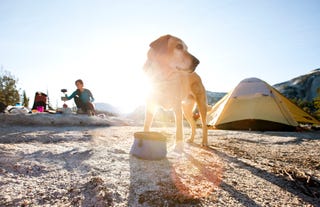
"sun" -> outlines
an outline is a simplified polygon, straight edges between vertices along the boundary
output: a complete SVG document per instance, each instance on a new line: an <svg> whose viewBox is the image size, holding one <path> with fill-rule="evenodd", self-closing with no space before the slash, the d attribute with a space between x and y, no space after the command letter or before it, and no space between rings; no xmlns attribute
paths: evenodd
<svg viewBox="0 0 320 207"><path fill-rule="evenodd" d="M124 113L130 113L134 111L136 109L141 106L145 106L146 98L151 89L151 85L148 79L143 73L142 71L138 73L133 73L126 77L121 86L119 89L119 94L123 94L117 98L117 106L123 114Z"/></svg>

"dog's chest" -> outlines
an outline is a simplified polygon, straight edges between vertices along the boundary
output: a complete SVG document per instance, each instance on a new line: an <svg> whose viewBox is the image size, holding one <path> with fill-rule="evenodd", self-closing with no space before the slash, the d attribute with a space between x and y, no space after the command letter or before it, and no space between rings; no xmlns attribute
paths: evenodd
<svg viewBox="0 0 320 207"><path fill-rule="evenodd" d="M174 81L170 82L167 82L161 83L154 85L154 89L151 95L151 101L160 106L161 106L166 109L170 109L181 106L181 103L190 96L190 94L185 92L189 91L190 90L186 90L180 82L180 81Z"/></svg>

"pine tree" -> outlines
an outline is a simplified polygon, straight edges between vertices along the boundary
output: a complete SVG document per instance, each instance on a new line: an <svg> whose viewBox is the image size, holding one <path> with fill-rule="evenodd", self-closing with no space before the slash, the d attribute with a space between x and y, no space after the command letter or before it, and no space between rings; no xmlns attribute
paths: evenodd
<svg viewBox="0 0 320 207"><path fill-rule="evenodd" d="M22 105L28 108L29 106L29 99L26 94L25 89L23 92L23 96Z"/></svg>
<svg viewBox="0 0 320 207"><path fill-rule="evenodd" d="M17 81L19 81L7 71L2 72L1 70L2 74L0 74L0 102L4 103L6 105L14 105L20 101L20 97L19 92L16 87Z"/></svg>

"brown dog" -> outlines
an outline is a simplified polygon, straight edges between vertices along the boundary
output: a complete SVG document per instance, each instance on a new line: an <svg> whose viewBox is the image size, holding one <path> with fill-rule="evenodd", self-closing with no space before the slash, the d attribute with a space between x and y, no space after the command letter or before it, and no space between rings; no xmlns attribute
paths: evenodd
<svg viewBox="0 0 320 207"><path fill-rule="evenodd" d="M196 129L196 124L193 118L193 112L196 103L197 103L202 122L203 136L202 145L207 146L207 127L206 123L207 105L206 91L199 76L194 72L200 61L188 52L186 44L179 38L170 35L166 35L159 38L150 44L150 49L147 54L148 58L144 66L144 71L151 80L153 90L147 99L145 120L144 127L144 131L150 131L151 125L158 105L166 109L171 109L175 112L176 130L176 147L182 149L183 133L183 114L193 130L190 138L188 141L193 142Z"/></svg>

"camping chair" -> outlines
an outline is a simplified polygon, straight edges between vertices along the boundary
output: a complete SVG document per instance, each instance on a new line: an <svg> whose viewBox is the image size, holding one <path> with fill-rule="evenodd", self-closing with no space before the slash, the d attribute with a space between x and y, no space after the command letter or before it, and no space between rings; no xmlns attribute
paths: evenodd
<svg viewBox="0 0 320 207"><path fill-rule="evenodd" d="M37 110L37 107L42 106L43 106L45 112L46 109L47 103L48 102L47 99L48 98L46 94L41 92L36 92L35 95L34 103L32 108L33 110Z"/></svg>

